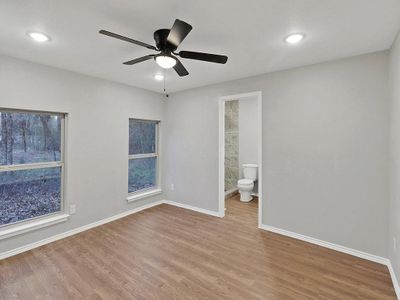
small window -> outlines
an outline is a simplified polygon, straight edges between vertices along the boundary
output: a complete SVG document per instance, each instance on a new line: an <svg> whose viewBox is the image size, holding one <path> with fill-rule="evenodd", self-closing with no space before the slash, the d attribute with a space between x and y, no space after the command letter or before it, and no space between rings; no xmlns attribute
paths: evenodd
<svg viewBox="0 0 400 300"><path fill-rule="evenodd" d="M28 112L4 110L0 109L0 226L10 225L16 223L61 212L62 206L63 151L63 138L64 118L63 114Z"/></svg>
<svg viewBox="0 0 400 300"><path fill-rule="evenodd" d="M129 156L128 179L128 193L135 193L146 190L155 189L158 185L158 131L159 121L152 121L133 119L129 119Z"/></svg>

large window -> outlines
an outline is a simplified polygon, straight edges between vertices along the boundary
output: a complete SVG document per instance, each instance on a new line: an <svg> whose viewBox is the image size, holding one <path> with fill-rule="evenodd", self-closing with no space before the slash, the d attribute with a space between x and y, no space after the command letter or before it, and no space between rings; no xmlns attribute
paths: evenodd
<svg viewBox="0 0 400 300"><path fill-rule="evenodd" d="M35 218L57 213L62 211L63 140L64 116L60 114L4 110L0 109L0 227Z"/></svg>
<svg viewBox="0 0 400 300"><path fill-rule="evenodd" d="M128 183L128 193L135 193L156 188L157 188L158 184L157 176L158 172L158 121L152 121L133 119L129 119L129 160Z"/></svg>

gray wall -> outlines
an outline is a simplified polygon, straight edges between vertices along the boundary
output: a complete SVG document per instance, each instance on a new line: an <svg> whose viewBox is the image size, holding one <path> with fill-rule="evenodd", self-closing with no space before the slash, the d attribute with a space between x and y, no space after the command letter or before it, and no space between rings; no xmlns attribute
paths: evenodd
<svg viewBox="0 0 400 300"><path fill-rule="evenodd" d="M391 261L397 277L400 281L400 258L399 260L400 246L400 37L399 34L391 50L390 59L389 77L390 89L390 162L390 211L388 245L389 253L389 257ZM393 237L396 239L396 250L394 247Z"/></svg>
<svg viewBox="0 0 400 300"><path fill-rule="evenodd" d="M241 178L244 178L242 164L248 163L254 164L258 164L258 149L259 145L258 141L259 137L258 110L258 97L252 97L244 100L239 100L239 162L240 174Z"/></svg>
<svg viewBox="0 0 400 300"><path fill-rule="evenodd" d="M163 97L158 94L102 80L6 57L0 55L0 107L63 112L68 113L67 147L66 151L67 157L66 168L67 172L66 199L70 204L76 204L77 212L66 222L15 237L0 241L0 253L108 217L163 198L164 195L128 204L126 200L127 193L128 143L128 117L163 120Z"/></svg>
<svg viewBox="0 0 400 300"><path fill-rule="evenodd" d="M242 165L247 163L258 164L259 138L259 129L258 110L259 112L258 103L258 96L251 97L239 100L239 162L240 178L244 178L243 170ZM254 183L253 193L258 194L258 179Z"/></svg>
<svg viewBox="0 0 400 300"><path fill-rule="evenodd" d="M264 202L263 223L382 256L387 256L388 216L388 152L389 138L387 80L388 54L383 52L274 73L172 94L164 106L162 95L106 81L6 57L0 55L0 107L19 108L65 112L69 114L67 145L67 177L66 194L68 202L77 204L77 213L67 222L1 241L0 253L116 214L153 201L164 198L214 211L218 210L218 97L261 90L263 94L263 167ZM128 117L160 119L164 138L162 143L164 188L166 194L130 204L126 203L128 138ZM392 90L394 110L399 107L398 86ZM398 216L392 215L392 228L398 228ZM392 53L392 66L399 63L395 49ZM392 81L398 81L398 71L392 76ZM395 197L391 204L398 205L399 196ZM392 128L397 128L397 119L393 118ZM392 142L400 141L395 137Z"/></svg>
<svg viewBox="0 0 400 300"><path fill-rule="evenodd" d="M381 256L387 257L388 181L388 91L387 82L388 52L372 54L269 74L186 91L174 94L168 100L165 110L165 128L169 138L164 140L164 176L167 199L213 211L218 211L218 97L261 90L263 99L263 194L264 201L263 223ZM168 188L174 183L174 191Z"/></svg>

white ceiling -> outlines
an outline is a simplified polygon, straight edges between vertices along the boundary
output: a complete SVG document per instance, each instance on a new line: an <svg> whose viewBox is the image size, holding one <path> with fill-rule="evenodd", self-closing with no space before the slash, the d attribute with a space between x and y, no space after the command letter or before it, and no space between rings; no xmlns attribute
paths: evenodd
<svg viewBox="0 0 400 300"><path fill-rule="evenodd" d="M394 0L196 0L0 0L0 53L127 84L162 93L163 83L155 81L152 76L161 69L152 60L133 66L125 66L122 62L151 53L151 50L98 34L99 29L106 29L154 45L153 32L160 28L170 28L177 17L193 25L193 30L178 49L208 52L228 55L229 59L226 65L213 64L185 59L181 60L191 74L180 79L172 69L167 72L167 90L171 92L250 76L268 72L381 50L389 48L400 25L400 1ZM26 37L26 32L32 30L42 31L52 37L51 43L39 44ZM282 41L290 32L304 32L307 36L302 44L290 47Z"/></svg>

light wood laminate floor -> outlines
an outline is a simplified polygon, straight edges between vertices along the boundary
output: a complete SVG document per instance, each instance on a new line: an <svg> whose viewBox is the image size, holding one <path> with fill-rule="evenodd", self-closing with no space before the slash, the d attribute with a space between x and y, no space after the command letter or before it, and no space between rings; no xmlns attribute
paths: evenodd
<svg viewBox="0 0 400 300"><path fill-rule="evenodd" d="M307 243L257 229L257 202L239 203L237 196L227 200L226 218L213 217L164 204L7 259L0 261L0 299L6 299L176 299L341 299L396 299L387 267Z"/></svg>

